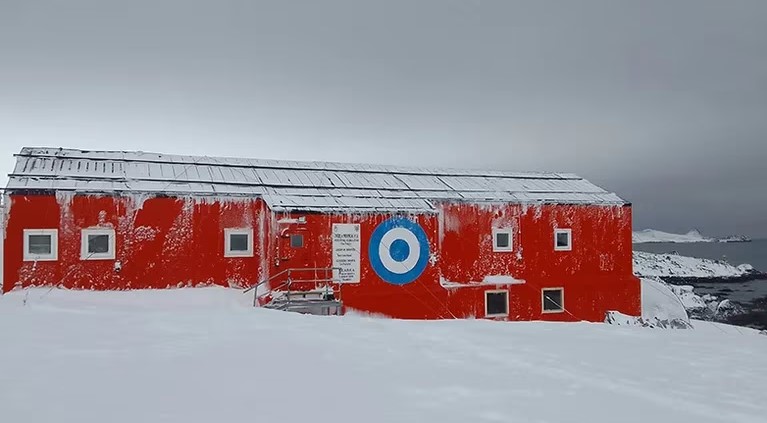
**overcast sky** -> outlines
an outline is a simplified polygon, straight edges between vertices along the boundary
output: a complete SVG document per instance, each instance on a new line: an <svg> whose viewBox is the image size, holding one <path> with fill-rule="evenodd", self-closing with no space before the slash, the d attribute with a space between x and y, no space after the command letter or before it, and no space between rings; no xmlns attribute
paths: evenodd
<svg viewBox="0 0 767 423"><path fill-rule="evenodd" d="M767 1L707 0L663 1L416 1L294 1L93 0L0 0L0 183L13 166L12 154L24 146L120 149L174 153L382 163L387 164L575 172L634 202L635 227L683 231L696 227L713 235L736 233L767 237Z"/></svg>

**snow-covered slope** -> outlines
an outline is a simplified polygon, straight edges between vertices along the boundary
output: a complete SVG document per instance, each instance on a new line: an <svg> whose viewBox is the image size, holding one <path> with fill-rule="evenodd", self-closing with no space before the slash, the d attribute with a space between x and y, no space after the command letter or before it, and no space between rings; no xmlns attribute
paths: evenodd
<svg viewBox="0 0 767 423"><path fill-rule="evenodd" d="M674 254L659 254L634 251L633 256L634 273L641 277L673 277L696 278L728 278L744 276L754 271L753 266L746 264L736 266L720 261L682 256Z"/></svg>
<svg viewBox="0 0 767 423"><path fill-rule="evenodd" d="M650 229L633 232L632 237L632 243L684 243L707 242L714 242L715 239L702 236L697 230L693 230L685 234L676 234Z"/></svg>
<svg viewBox="0 0 767 423"><path fill-rule="evenodd" d="M11 422L279 422L604 422L763 422L767 409L763 394L767 381L767 337L750 330L696 321L694 330L665 330L583 323L503 323L487 321L403 321L353 317L315 317L247 307L249 297L223 287L159 291L102 292L47 290L19 291L0 297L0 420Z"/></svg>

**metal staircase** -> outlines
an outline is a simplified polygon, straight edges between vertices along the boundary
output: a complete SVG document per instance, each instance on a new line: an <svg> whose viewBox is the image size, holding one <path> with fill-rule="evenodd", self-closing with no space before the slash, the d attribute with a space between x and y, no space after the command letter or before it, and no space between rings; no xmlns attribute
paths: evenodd
<svg viewBox="0 0 767 423"><path fill-rule="evenodd" d="M254 294L253 306L257 307L265 297L272 298L262 306L266 308L316 315L343 315L343 306L340 296L341 291L339 281L333 278L333 271L338 268L290 268L282 271L246 289L243 293L247 293L252 290ZM270 289L267 293L258 294L258 287L269 283ZM277 280L285 275L286 280L273 286L271 283ZM313 277L305 278L300 276L313 271ZM338 289L334 289L331 285L337 285Z"/></svg>

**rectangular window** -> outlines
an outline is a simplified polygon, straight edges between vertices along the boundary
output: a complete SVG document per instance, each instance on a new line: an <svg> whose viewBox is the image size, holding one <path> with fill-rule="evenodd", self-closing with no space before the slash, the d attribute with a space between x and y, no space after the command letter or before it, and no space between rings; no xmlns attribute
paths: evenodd
<svg viewBox="0 0 767 423"><path fill-rule="evenodd" d="M224 255L226 257L253 257L253 232L251 228L228 228L224 230L225 241L224 239L225 248Z"/></svg>
<svg viewBox="0 0 767 423"><path fill-rule="evenodd" d="M58 231L55 229L25 229L23 232L23 246L24 250L23 261L53 261L57 260L58 256L57 246L58 242Z"/></svg>
<svg viewBox="0 0 767 423"><path fill-rule="evenodd" d="M291 248L303 248L304 244L304 239L302 234L291 234L290 237L290 244Z"/></svg>
<svg viewBox="0 0 767 423"><path fill-rule="evenodd" d="M542 290L542 313L558 313L564 311L564 297L563 288L546 288Z"/></svg>
<svg viewBox="0 0 767 423"><path fill-rule="evenodd" d="M554 234L554 242L556 251L572 251L572 229L555 229Z"/></svg>
<svg viewBox="0 0 767 423"><path fill-rule="evenodd" d="M508 316L508 290L496 290L494 291L485 291L485 305L486 317Z"/></svg>
<svg viewBox="0 0 767 423"><path fill-rule="evenodd" d="M90 228L81 230L81 260L111 260L115 259L115 233L114 229L108 228Z"/></svg>
<svg viewBox="0 0 767 423"><path fill-rule="evenodd" d="M511 228L493 228L493 252L508 252L512 251L513 247L513 232Z"/></svg>

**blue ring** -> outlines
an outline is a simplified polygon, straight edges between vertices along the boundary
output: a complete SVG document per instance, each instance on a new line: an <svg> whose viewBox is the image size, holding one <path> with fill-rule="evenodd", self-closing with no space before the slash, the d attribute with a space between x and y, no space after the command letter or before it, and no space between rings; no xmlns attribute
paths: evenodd
<svg viewBox="0 0 767 423"><path fill-rule="evenodd" d="M376 274L383 280L388 283L396 285L404 285L415 281L425 270L429 260L429 242L426 234L420 225L406 218L395 217L387 220L378 225L371 235L368 252L371 265ZM420 251L419 259L413 268L409 271L403 274L399 274L389 271L382 263L379 253L379 246L384 235L394 228L403 228L414 234L418 242Z"/></svg>

